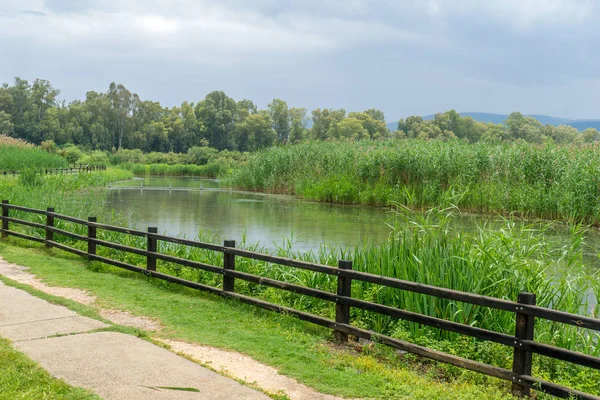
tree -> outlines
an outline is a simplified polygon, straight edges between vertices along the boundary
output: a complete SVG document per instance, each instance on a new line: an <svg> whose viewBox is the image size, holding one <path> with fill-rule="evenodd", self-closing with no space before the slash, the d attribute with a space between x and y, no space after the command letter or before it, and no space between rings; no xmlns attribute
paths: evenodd
<svg viewBox="0 0 600 400"><path fill-rule="evenodd" d="M196 118L203 123L205 131L205 136L211 146L219 150L235 148L235 139L233 136L233 131L235 120L236 111L237 109L235 100L229 97L223 91L215 91L207 95L204 100L198 103L195 108Z"/></svg>
<svg viewBox="0 0 600 400"><path fill-rule="evenodd" d="M239 151L253 151L272 146L277 138L277 134L272 127L272 121L267 112L260 112L259 113L251 115L236 127L237 142L239 146Z"/></svg>
<svg viewBox="0 0 600 400"><path fill-rule="evenodd" d="M340 122L345 117L346 113L344 109L337 110L325 109L317 109L312 111L312 115L313 125L311 132L313 138L320 140L326 140L328 137L328 133L330 128L333 123Z"/></svg>
<svg viewBox="0 0 600 400"><path fill-rule="evenodd" d="M307 109L303 108L289 108L290 122L290 133L288 139L288 143L297 143L302 141L306 138L307 132L308 117L307 116Z"/></svg>
<svg viewBox="0 0 600 400"><path fill-rule="evenodd" d="M386 125L383 113L382 111L372 109L362 112L353 112L348 115L348 117L357 119L357 120L361 121L363 128L367 130L368 136L372 139L378 139L387 137L390 133Z"/></svg>
<svg viewBox="0 0 600 400"><path fill-rule="evenodd" d="M53 88L48 80L36 79L31 88L31 99L36 108L37 114L37 121L40 122L43 118L46 111L51 108L56 106L56 99L59 93L59 90Z"/></svg>
<svg viewBox="0 0 600 400"><path fill-rule="evenodd" d="M539 143L543 142L544 138L542 134L542 123L531 117L526 117L518 112L512 112L505 122L511 139L521 139L531 143Z"/></svg>
<svg viewBox="0 0 600 400"><path fill-rule="evenodd" d="M0 135L2 135L11 136L14 130L14 125L12 122L12 116L8 113L4 111L0 111Z"/></svg>
<svg viewBox="0 0 600 400"><path fill-rule="evenodd" d="M137 95L133 94L121 84L116 85L113 81L109 86L109 90L107 94L110 106L110 117L112 124L112 146L115 147L115 137L117 140L116 146L117 150L121 148L127 127L128 118L130 118L134 109L139 101Z"/></svg>
<svg viewBox="0 0 600 400"><path fill-rule="evenodd" d="M237 110L236 115L236 123L242 122L249 116L257 112L257 106L250 100L245 99L238 101L236 106Z"/></svg>
<svg viewBox="0 0 600 400"><path fill-rule="evenodd" d="M273 124L273 128L277 134L277 139L279 143L287 143L289 136L291 127L290 126L290 117L287 104L285 101L278 99L274 99L268 106L268 112Z"/></svg>
<svg viewBox="0 0 600 400"><path fill-rule="evenodd" d="M555 143L560 144L566 144L574 142L576 138L580 136L580 132L575 128L571 126L563 125L555 126L548 124L543 128L543 135L552 138Z"/></svg>
<svg viewBox="0 0 600 400"><path fill-rule="evenodd" d="M582 132L580 137L579 140L583 143L595 143L600 141L600 132L599 132L594 128L587 128Z"/></svg>
<svg viewBox="0 0 600 400"><path fill-rule="evenodd" d="M363 126L362 121L356 118L352 117L347 117L340 121L332 124L328 132L328 137L342 139L359 140L366 139L370 137L369 132Z"/></svg>

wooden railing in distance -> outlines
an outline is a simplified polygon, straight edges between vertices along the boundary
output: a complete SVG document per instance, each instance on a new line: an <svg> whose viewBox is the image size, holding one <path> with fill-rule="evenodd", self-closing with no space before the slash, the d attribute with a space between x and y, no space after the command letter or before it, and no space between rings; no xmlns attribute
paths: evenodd
<svg viewBox="0 0 600 400"><path fill-rule="evenodd" d="M98 171L102 171L106 170L106 165L86 165L80 164L78 167L75 163L72 167L60 168L54 168L46 169L34 170L35 174L46 175L60 174L81 173L93 172ZM9 171L5 170L4 171L0 171L0 175L9 176L15 176L20 174L20 171L14 170Z"/></svg>
<svg viewBox="0 0 600 400"><path fill-rule="evenodd" d="M532 355L536 354L600 370L600 358L534 341L535 319L543 319L600 332L600 320L593 318L536 306L534 293L520 293L516 302L407 281L353 270L352 261L339 260L338 268L235 248L235 241L227 240L223 246L159 234L157 227L149 227L147 232L98 223L94 216L86 220L56 213L50 207L46 211L8 204L8 200L2 200L1 237L12 236L41 243L97 261L184 286L232 298L266 309L295 316L300 319L332 329L338 341L347 342L349 335L379 342L397 349L511 382L513 395L529 396L532 388L558 397L600 400L600 397L575 390L531 376ZM513 348L513 370L509 370L441 352L400 340L372 331L352 326L350 316L351 306L369 311L508 346ZM353 298L351 292L352 280L364 282L515 313L515 335L509 335L367 301ZM236 256L336 276L338 281L337 292L333 293L243 272L236 270ZM259 284L335 303L336 316L334 320L236 293L235 279ZM160 272L156 261L162 261L223 275L223 288L218 288L187 280ZM171 243L223 253L223 266L210 265L159 252L159 242ZM146 250L98 239L98 229L147 238ZM146 268L98 255L97 246L105 247L146 257ZM82 235L55 227L57 219L87 227L87 235ZM46 224L10 217L10 210L46 216ZM77 249L56 241L56 234L87 243L87 251ZM10 224L17 224L44 231L39 237L12 230Z"/></svg>

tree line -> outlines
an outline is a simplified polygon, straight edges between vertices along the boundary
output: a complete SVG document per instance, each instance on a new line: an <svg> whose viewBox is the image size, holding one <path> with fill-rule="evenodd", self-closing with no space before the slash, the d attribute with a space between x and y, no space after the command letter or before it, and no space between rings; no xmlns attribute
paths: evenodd
<svg viewBox="0 0 600 400"><path fill-rule="evenodd" d="M390 132L386 125L384 112L374 109L348 113L343 109L315 109L310 112L305 108L289 107L284 100L274 99L265 110L261 110L249 99L236 101L221 91L214 91L196 103L184 101L179 107L164 107L158 102L141 99L121 84L111 83L106 92L88 91L84 100L59 101L59 92L48 80L37 79L32 82L16 77L12 85L4 83L0 89L0 134L22 139L35 144L50 143L60 146L72 144L85 149L113 152L123 149L139 149L145 152L164 152L187 153L190 148L209 146L218 150L255 151L269 146L301 142L307 140L342 140L383 139L391 136L401 138L444 139L459 138L470 142L515 140L519 139L535 143L551 140L557 143L591 142L600 140L600 134L593 128L581 133L572 127L544 125L532 118L514 112L503 125L478 122L469 117L462 117L454 110L437 114L433 120L424 121L422 117L414 116L399 120L397 130Z"/></svg>

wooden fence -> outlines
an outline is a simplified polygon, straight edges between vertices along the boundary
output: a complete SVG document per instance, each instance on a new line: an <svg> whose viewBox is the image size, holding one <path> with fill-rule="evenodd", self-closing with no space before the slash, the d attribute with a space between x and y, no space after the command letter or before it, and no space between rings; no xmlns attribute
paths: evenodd
<svg viewBox="0 0 600 400"><path fill-rule="evenodd" d="M78 167L75 163L73 167L61 168L55 168L35 170L33 171L37 174L44 175L61 174L78 173L82 173L107 170L105 165L84 165L80 164ZM20 171L13 170L9 171L0 171L0 174L7 176L9 175L14 176L20 174Z"/></svg>
<svg viewBox="0 0 600 400"><path fill-rule="evenodd" d="M397 349L511 382L513 395L529 396L532 388L558 397L600 400L598 396L581 392L531 376L532 355L536 354L600 370L600 358L534 341L534 328L536 319L543 319L600 332L600 320L537 306L535 293L520 293L516 302L355 271L351 261L339 260L338 268L235 248L235 241L226 240L222 246L158 234L157 227L149 227L146 232L98 223L94 216L85 220L55 213L53 208L41 210L12 205L2 200L1 237L12 236L45 244L83 257L188 287L232 298L276 312L292 315L302 320L332 329L337 339L343 342L348 341L348 335L379 342ZM437 351L351 325L350 307L369 311L504 345L513 349L513 369L509 370ZM383 286L515 313L515 332L514 336L353 298L350 290L353 279ZM337 292L333 293L247 273L236 270L236 256L337 276ZM238 279L335 303L336 316L333 320L236 293L234 284ZM210 265L158 252L158 242L166 242L223 253L223 266ZM157 271L157 260L223 275L222 289L187 280ZM146 238L148 248L142 249L97 239L98 229ZM97 255L97 245L124 252L144 256L146 260L146 268ZM57 219L87 227L87 235L80 235L54 226ZM46 216L46 224L10 217L10 210ZM70 247L55 240L56 234L87 243L87 251ZM46 237L33 236L9 229L12 223L43 230Z"/></svg>

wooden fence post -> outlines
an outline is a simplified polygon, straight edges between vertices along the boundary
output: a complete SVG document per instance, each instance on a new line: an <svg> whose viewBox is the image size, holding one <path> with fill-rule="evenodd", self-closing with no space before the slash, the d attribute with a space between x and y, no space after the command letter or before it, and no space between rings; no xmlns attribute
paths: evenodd
<svg viewBox="0 0 600 400"><path fill-rule="evenodd" d="M53 246L48 242L54 241L54 232L48 228L54 227L54 216L50 214L55 212L53 207L49 207L47 208L46 221L46 231L45 229L46 236L45 234L46 238L45 237L46 242L45 244L47 248L51 248Z"/></svg>
<svg viewBox="0 0 600 400"><path fill-rule="evenodd" d="M349 324L350 322L350 306L345 304L341 304L336 300L336 323ZM338 281L337 294L339 296L351 297L351 287L352 279L347 277L339 276L337 277ZM348 342L348 334L340 331L335 331L334 334L336 340L343 343ZM340 260L338 262L338 268L345 270L352 270L352 261Z"/></svg>
<svg viewBox="0 0 600 400"><path fill-rule="evenodd" d="M224 253L224 270L235 270L235 255L226 253ZM223 280L223 290L230 292L235 292L235 278L224 275ZM235 240L224 240L224 247L230 247L235 248L236 244Z"/></svg>
<svg viewBox="0 0 600 400"><path fill-rule="evenodd" d="M96 255L96 244L95 240L97 237L97 228L94 226L88 225L88 252L87 250L88 255ZM88 217L88 222L94 223L98 222L96 217Z"/></svg>
<svg viewBox="0 0 600 400"><path fill-rule="evenodd" d="M8 200L2 200L2 218L3 216L2 223L2 229L3 231L1 237L4 238L8 237L9 224L9 220L5 219L9 217L9 210L7 206L8 206L9 202Z"/></svg>
<svg viewBox="0 0 600 400"><path fill-rule="evenodd" d="M534 331L535 317L524 314L519 312L519 306L517 306L515 335L518 339L525 340L534 340ZM513 372L518 375L531 375L532 367L532 353L521 349L515 346L513 357ZM530 396L530 389L522 384L518 377L512 384L512 394L519 397ZM525 292L518 293L518 302L527 305L536 305L536 294Z"/></svg>
<svg viewBox="0 0 600 400"><path fill-rule="evenodd" d="M157 239L147 235L147 251L155 253L157 252ZM157 265L157 261L155 257L147 253L147 270L156 271ZM146 232L155 234L159 232L157 227L148 227Z"/></svg>

